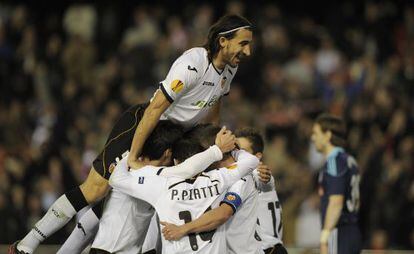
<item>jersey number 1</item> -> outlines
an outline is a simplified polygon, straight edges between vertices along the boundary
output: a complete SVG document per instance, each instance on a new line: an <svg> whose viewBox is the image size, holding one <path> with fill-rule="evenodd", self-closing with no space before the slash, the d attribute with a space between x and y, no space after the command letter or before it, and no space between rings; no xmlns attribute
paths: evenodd
<svg viewBox="0 0 414 254"><path fill-rule="evenodd" d="M275 201L277 202L269 202L268 204L268 208L271 212L272 217L274 234L275 238L279 238L278 233L282 228L282 221L279 222L279 226L277 228L277 221L276 214L276 210L278 210L280 209L280 205L279 201ZM281 212L280 215L281 217Z"/></svg>
<svg viewBox="0 0 414 254"><path fill-rule="evenodd" d="M184 211L180 211L179 213L179 217L182 221L183 219L185 223L188 223L192 221L192 217L190 211L186 210ZM190 245L193 251L197 251L198 249L198 247L196 235L195 233L188 234ZM210 243L215 232L215 230L212 230L210 231L199 233L200 238L204 241L210 241ZM212 209L210 207L204 212L206 212Z"/></svg>

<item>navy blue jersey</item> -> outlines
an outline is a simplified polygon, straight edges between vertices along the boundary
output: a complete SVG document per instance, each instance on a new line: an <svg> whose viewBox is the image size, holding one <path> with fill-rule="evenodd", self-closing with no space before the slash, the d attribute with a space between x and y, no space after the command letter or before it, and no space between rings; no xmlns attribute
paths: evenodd
<svg viewBox="0 0 414 254"><path fill-rule="evenodd" d="M357 164L354 158L346 153L341 147L335 147L333 151L328 155L327 160L322 169L319 175L319 193L321 197L321 206L322 226L323 228L330 195L344 195L344 203L340 218L337 225L339 226L345 224L354 224L358 222L359 200L359 187L360 177Z"/></svg>

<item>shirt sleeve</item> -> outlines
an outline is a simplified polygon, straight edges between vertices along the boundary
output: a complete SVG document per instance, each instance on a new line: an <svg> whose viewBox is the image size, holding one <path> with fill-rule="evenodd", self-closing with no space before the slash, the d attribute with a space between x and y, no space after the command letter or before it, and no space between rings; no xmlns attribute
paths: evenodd
<svg viewBox="0 0 414 254"><path fill-rule="evenodd" d="M341 159L337 158L331 158L327 161L326 184L326 190L325 190L328 195L345 195L345 193L347 185L347 176L346 178L347 167L346 162Z"/></svg>
<svg viewBox="0 0 414 254"><path fill-rule="evenodd" d="M184 94L192 87L196 84L198 78L198 74L201 70L197 65L196 61L194 56L191 56L191 53L181 55L177 60L176 60L170 69L165 80L160 83L160 88L171 104L178 98Z"/></svg>
<svg viewBox="0 0 414 254"><path fill-rule="evenodd" d="M223 182L223 188L227 188L232 185L239 180L244 176L253 171L257 167L259 163L259 159L255 156L243 150L239 150L237 151L233 151L232 154L236 161L237 162L228 167L218 169L218 173Z"/></svg>
<svg viewBox="0 0 414 254"><path fill-rule="evenodd" d="M221 160L223 156L221 150L215 145L209 148L203 152L194 155L183 162L175 166L162 169L160 175L168 177L177 177L181 178L186 179L190 178L205 170L209 166L216 161Z"/></svg>
<svg viewBox="0 0 414 254"><path fill-rule="evenodd" d="M247 198L245 190L246 186L246 180L242 179L240 179L229 188L223 199L220 204L223 203L227 204L232 207L233 211L233 214L236 213L239 208Z"/></svg>
<svg viewBox="0 0 414 254"><path fill-rule="evenodd" d="M146 169L142 169L132 174L128 172L127 157L125 157L118 163L111 175L109 179L109 183L113 188L118 190L126 194L145 201L153 205L155 204L160 195L160 193L166 185L166 179L162 177L156 175L156 170L150 168Z"/></svg>

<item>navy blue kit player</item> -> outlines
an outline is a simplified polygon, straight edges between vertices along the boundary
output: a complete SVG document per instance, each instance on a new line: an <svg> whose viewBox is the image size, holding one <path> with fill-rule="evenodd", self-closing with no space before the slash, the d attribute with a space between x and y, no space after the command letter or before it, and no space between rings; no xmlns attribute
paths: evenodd
<svg viewBox="0 0 414 254"><path fill-rule="evenodd" d="M360 253L361 247L361 236L358 225L359 197L359 185L360 177L358 167L355 159L344 150L346 143L346 129L344 121L342 119L332 115L322 114L316 120L313 126L311 139L317 150L325 156L326 161L319 175L319 192L321 199L322 230L320 240L321 254L349 254Z"/></svg>

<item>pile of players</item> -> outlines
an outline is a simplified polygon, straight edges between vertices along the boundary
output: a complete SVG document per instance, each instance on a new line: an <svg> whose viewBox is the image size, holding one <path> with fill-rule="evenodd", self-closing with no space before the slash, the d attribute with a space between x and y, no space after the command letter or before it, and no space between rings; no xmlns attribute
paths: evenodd
<svg viewBox="0 0 414 254"><path fill-rule="evenodd" d="M227 15L218 20L210 29L205 46L188 49L175 61L166 77L148 104L134 106L125 111L114 126L102 151L94 161L88 177L82 184L67 192L55 201L43 217L24 238L9 247L9 254L20 254L33 253L40 243L69 222L74 215L87 206L91 207L81 218L77 226L57 253L64 254L81 253L85 247L93 241L91 253L282 253L286 252L281 243L282 229L280 207L270 170L260 162L263 150L263 138L253 130L244 130L237 133L238 139L229 130L209 124L200 126L200 122L219 123L221 99L230 92L230 84L237 71L240 61L251 55L252 25L246 18L235 15Z"/></svg>

